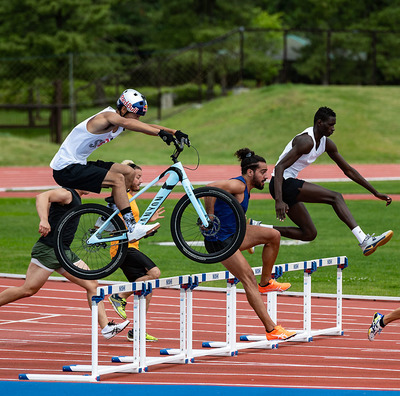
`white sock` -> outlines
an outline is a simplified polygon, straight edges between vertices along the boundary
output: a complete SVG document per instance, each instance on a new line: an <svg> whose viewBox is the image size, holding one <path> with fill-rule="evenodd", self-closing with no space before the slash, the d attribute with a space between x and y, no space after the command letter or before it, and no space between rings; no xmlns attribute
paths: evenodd
<svg viewBox="0 0 400 396"><path fill-rule="evenodd" d="M360 243L362 243L364 240L366 236L366 234L361 230L362 229L358 226L353 229L352 228L352 232L355 236L359 242Z"/></svg>
<svg viewBox="0 0 400 396"><path fill-rule="evenodd" d="M259 225L262 227L269 228L273 228L273 225L261 224Z"/></svg>

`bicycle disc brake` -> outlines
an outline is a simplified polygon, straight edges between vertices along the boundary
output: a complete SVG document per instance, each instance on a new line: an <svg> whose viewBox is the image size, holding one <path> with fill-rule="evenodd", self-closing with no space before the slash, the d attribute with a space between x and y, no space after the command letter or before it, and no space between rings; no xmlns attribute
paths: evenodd
<svg viewBox="0 0 400 396"><path fill-rule="evenodd" d="M219 218L215 216L214 215L212 219L208 218L209 223L208 227L204 227L200 218L197 220L197 224L199 227L200 231L204 237L211 237L216 235L219 231L221 227L221 224Z"/></svg>

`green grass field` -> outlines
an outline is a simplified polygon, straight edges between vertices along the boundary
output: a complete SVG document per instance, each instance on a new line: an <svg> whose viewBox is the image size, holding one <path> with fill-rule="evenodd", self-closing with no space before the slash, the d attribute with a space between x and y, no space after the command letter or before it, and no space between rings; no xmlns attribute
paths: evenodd
<svg viewBox="0 0 400 396"><path fill-rule="evenodd" d="M398 238L400 207L397 202L386 208L383 202L375 201L348 201L348 206L363 229L370 233L380 233L391 228L396 232L391 242L368 257L363 256L355 238L344 224L340 222L330 207L325 205L307 205L318 230L317 239L307 244L290 246L282 245L278 256L277 264L342 255L349 257L349 267L344 274L344 293L352 294L398 296L398 265L399 259ZM13 199L1 198L0 203L0 214L2 221L8 227L0 229L0 248L2 252L0 272L25 274L30 258L30 251L37 238L38 219L35 212L35 199ZM141 250L150 256L161 269L163 277L185 274L223 270L222 264L203 265L189 261L174 247L157 246L157 242L173 242L169 230L169 218L176 200L166 200L166 217L161 220L162 227L154 237L140 241ZM247 216L269 223L274 223L274 205L272 200L252 200L250 205ZM313 291L333 293L336 287L334 268L328 268L316 272L313 276ZM283 279L293 284L292 291L302 291L302 272L285 274ZM261 247L257 247L254 255L244 252L251 266L261 266ZM398 184L394 182L381 182L382 191L393 193L398 190ZM125 281L124 275L119 270L106 279ZM352 191L352 183L342 183L341 192L346 193ZM143 210L149 201L141 200L138 205ZM212 286L222 286L222 283L213 282ZM290 221L286 220L289 226Z"/></svg>
<svg viewBox="0 0 400 396"><path fill-rule="evenodd" d="M267 158L268 163L274 163L285 145L294 135L312 124L313 116L318 107L325 105L333 108L337 114L336 131L332 138L337 143L339 150L350 163L400 163L400 135L397 130L398 126L397 100L400 96L400 87L337 87L284 85L268 87L218 99L177 114L161 122L167 126L179 128L188 133L194 146L199 150L201 164L237 164L233 154L238 148L248 146ZM340 222L330 207L323 205L307 205L319 233L316 240L304 245L282 246L276 264L347 254L350 266L344 272L344 293L353 294L398 296L399 292L399 203L394 201L388 208L381 200L347 201L350 209L365 232L378 234L391 228L396 232L391 242L369 257L363 256L355 238L344 224ZM30 257L30 251L37 238L38 219L34 199L12 199L0 198L1 227L0 232L0 272L25 273ZM97 150L92 159L119 161L130 158L141 164L169 164L170 148L161 141L138 133L125 132L121 137ZM46 135L27 138L27 134L20 135L8 132L0 134L0 145L8 148L0 151L0 166L47 166L59 146L48 142ZM172 241L169 231L169 216L167 215L157 236L141 241L141 249L159 265L163 277L174 275L223 270L222 264L202 266L187 259L174 247L159 247L156 241ZM269 223L275 222L273 201L252 200L247 216ZM314 276L313 290L317 292L335 292L334 268L318 271ZM326 187L344 193L366 193L364 189L354 183L321 183ZM400 181L373 183L379 191L389 194L400 194ZM298 272L284 275L284 280L292 282L294 291L302 290L302 274ZM195 164L198 159L194 150L186 150L181 157L185 164ZM252 266L261 266L261 248L257 248L254 255L245 254ZM154 122L155 109L150 109L150 113L143 121ZM122 272L117 272L108 279L124 281ZM169 215L176 201L168 200L165 205ZM318 163L331 163L327 155L320 157ZM78 117L79 121L91 114L87 111ZM138 204L142 210L148 202L144 200Z"/></svg>

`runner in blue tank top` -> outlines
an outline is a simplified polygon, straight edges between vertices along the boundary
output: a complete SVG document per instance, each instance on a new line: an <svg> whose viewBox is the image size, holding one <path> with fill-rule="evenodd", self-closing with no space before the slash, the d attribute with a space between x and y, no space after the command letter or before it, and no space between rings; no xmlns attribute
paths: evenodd
<svg viewBox="0 0 400 396"><path fill-rule="evenodd" d="M220 200L217 200L214 207L214 211L215 213L221 221L221 228L215 236L211 237L207 237L207 241L226 241L229 237L233 235L236 229L236 223L235 219L232 215L232 212L229 206L224 202ZM229 180L238 180L243 182L244 188L244 199L240 203L240 204L246 214L249 202L250 195L246 184L246 180L241 176L236 177Z"/></svg>
<svg viewBox="0 0 400 396"><path fill-rule="evenodd" d="M272 228L266 228L262 226L247 224L245 237L239 250L221 264L242 282L249 303L260 319L265 327L267 340L287 339L295 335L295 331L288 331L274 323L270 317L260 293L283 291L287 290L291 285L287 283L279 283L271 277L271 272L279 250L280 242L280 233ZM250 191L254 188L262 190L267 177L267 165L265 159L257 155L248 148L242 148L235 153L241 163L242 175L231 179L215 182L209 185L229 191L238 201L246 213L250 197ZM220 248L227 243L232 232L229 226L230 212L223 204L215 204L214 215L222 220L223 228L214 239L205 241L206 248L211 251L216 246ZM262 258L263 268L259 286L251 268L241 251L250 249L257 245L263 245Z"/></svg>

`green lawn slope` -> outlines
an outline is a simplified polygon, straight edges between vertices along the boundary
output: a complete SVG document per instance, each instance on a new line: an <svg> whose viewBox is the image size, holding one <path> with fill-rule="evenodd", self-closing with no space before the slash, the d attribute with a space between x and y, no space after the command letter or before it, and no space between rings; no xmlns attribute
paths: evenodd
<svg viewBox="0 0 400 396"><path fill-rule="evenodd" d="M268 163L275 163L284 146L293 136L312 124L315 111L321 106L331 107L337 114L336 130L332 138L337 143L339 150L350 163L400 163L400 135L398 131L398 103L400 99L400 87L327 86L291 85L276 85L267 87L234 94L195 106L160 121L155 120L156 109L150 109L149 114L141 119L145 122L158 122L166 126L179 129L189 134L192 142L199 152L202 164L225 164L236 163L233 154L239 147L248 146L267 158ZM99 148L90 158L117 161L130 158L142 164L169 164L170 149L159 139L138 133L126 132L116 140ZM49 136L37 136L33 139L21 138L9 131L0 133L0 144L4 149L0 153L0 166L48 165L59 145L49 143ZM185 163L194 163L198 160L194 150L188 150L182 158ZM78 114L78 122L100 109L95 109L90 113ZM318 162L325 163L330 161L327 156L323 156Z"/></svg>

